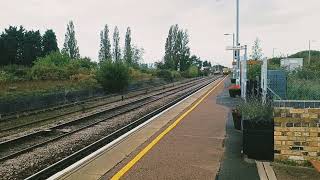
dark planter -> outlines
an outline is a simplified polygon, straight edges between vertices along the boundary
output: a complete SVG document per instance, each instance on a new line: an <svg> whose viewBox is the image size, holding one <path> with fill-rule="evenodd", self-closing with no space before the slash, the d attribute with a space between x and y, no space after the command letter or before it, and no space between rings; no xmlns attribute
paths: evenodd
<svg viewBox="0 0 320 180"><path fill-rule="evenodd" d="M230 98L231 97L233 97L234 98L238 96L241 96L241 89L229 89Z"/></svg>
<svg viewBox="0 0 320 180"><path fill-rule="evenodd" d="M273 122L271 121L269 122L263 121L247 120L243 120L242 122L243 128L243 151L249 158L259 160L266 160L273 161L274 157L274 129Z"/></svg>
<svg viewBox="0 0 320 180"><path fill-rule="evenodd" d="M232 113L233 121L235 129L240 130L241 130L241 114L238 112L233 110Z"/></svg>
<svg viewBox="0 0 320 180"><path fill-rule="evenodd" d="M236 83L236 79L232 78L231 79L231 83L234 84Z"/></svg>

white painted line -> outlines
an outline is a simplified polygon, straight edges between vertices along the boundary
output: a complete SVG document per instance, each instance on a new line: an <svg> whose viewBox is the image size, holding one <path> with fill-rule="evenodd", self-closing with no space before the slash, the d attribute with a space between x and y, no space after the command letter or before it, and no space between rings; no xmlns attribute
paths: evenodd
<svg viewBox="0 0 320 180"><path fill-rule="evenodd" d="M264 169L264 167L262 163L263 162L257 161L255 161L256 163L257 168L260 179L261 180L268 180L268 178Z"/></svg>
<svg viewBox="0 0 320 180"><path fill-rule="evenodd" d="M258 174L259 174L260 180L277 180L277 179L272 167L270 166L270 162L255 161L257 166Z"/></svg>
<svg viewBox="0 0 320 180"><path fill-rule="evenodd" d="M264 168L268 177L269 180L277 180L277 178L273 169L270 165L270 162L263 162Z"/></svg>
<svg viewBox="0 0 320 180"><path fill-rule="evenodd" d="M141 124L135 128L124 134L118 138L101 148L87 156L64 169L48 178L48 180L53 180L58 179L62 177L66 174L78 168L79 167L84 166L93 160L101 154L106 151L110 150L110 149L126 139L128 136L132 135L140 130L151 122L155 119L171 109L182 103L184 101L205 88L217 82L217 80L222 79L220 78L216 79L216 80L202 88L188 96L174 105L154 116L145 122Z"/></svg>

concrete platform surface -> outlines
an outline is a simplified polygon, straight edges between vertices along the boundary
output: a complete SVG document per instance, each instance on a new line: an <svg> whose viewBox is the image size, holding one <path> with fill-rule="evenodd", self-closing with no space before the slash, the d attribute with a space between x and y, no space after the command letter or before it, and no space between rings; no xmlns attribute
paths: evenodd
<svg viewBox="0 0 320 180"><path fill-rule="evenodd" d="M78 180L103 179L109 179L122 167L128 162L145 146L174 120L201 97L220 82L223 79L221 78L182 102L177 105L156 118L142 128L132 134L106 150L96 155L82 164L75 167L69 171L64 173L58 179L74 179ZM179 144L173 143L169 143L169 147L166 147L164 150L168 149L167 153L175 149L176 153L176 159L180 157L181 159L185 155L195 160L200 159L196 162L192 163L191 167L197 167L204 170L204 175L209 176L214 175L219 166L219 160L223 151L221 146L224 135L224 128L223 126L225 122L221 121L221 125L218 124L216 129L212 129L211 126L217 126L206 117L213 116L214 113L207 114L212 110L206 110L203 115L195 114L189 119L204 119L200 122L194 121L182 123L177 129L178 130L175 140L180 142ZM214 103L214 95L222 86L210 94L210 98L206 99L203 103ZM208 155L213 155L215 158L209 158L208 160L206 156L197 157L198 155L194 156L192 152L196 151L201 150L200 154ZM183 130L179 127L184 124L192 128ZM218 143L217 149L206 147L209 143L214 146ZM174 148L175 147L179 147L185 150L185 152ZM164 154L163 160L171 157ZM202 124L206 121L207 125L197 125ZM167 162L163 161L163 163L172 163L172 161ZM211 161L218 162L212 165ZM180 134L184 131L188 131L190 132ZM130 177L128 172L126 177ZM155 165L156 169L160 166ZM165 172L161 172L160 174L165 174ZM204 107L207 105L202 105L200 106ZM194 144L190 142L194 140ZM154 161L158 161L157 157ZM138 163L136 167L140 167ZM141 179L141 176L136 177ZM196 109L203 109L199 107ZM167 164L163 164L162 165L167 166ZM221 119L225 119L222 116ZM133 178L136 176L130 176ZM166 142L165 138L163 141ZM150 153L151 156L152 151Z"/></svg>
<svg viewBox="0 0 320 180"><path fill-rule="evenodd" d="M221 160L224 152L223 143L225 135L225 126L229 109L216 103L216 98L218 94L222 92L225 84L221 83L214 90L174 128L167 134L148 152L121 177L121 179L195 179L215 179L217 173L219 169ZM104 175L101 179L108 179L110 178L130 162L139 152L144 151L144 149L156 135L163 131L164 127L159 132L140 147L127 158L123 160L120 164Z"/></svg>

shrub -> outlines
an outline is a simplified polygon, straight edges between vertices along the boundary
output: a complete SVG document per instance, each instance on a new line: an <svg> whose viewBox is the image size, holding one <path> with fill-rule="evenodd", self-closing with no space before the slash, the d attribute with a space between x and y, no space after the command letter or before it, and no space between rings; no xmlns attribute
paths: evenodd
<svg viewBox="0 0 320 180"><path fill-rule="evenodd" d="M28 74L29 74L30 69L29 67L20 65L12 64L13 65L8 65L1 67L0 72L0 76L3 76L1 77L0 78L1 79L0 81L12 82L15 81L28 80L29 78Z"/></svg>
<svg viewBox="0 0 320 180"><path fill-rule="evenodd" d="M242 116L245 120L264 121L268 121L272 119L273 110L271 105L269 104L263 104L260 100L256 98L251 98L253 99L248 99L247 102L244 102L240 104L239 109Z"/></svg>
<svg viewBox="0 0 320 180"><path fill-rule="evenodd" d="M58 52L53 52L45 57L37 59L34 63L34 65L31 69L31 72L30 72L32 79L37 80L65 80L70 78L75 75L80 74L85 74L89 75L94 73L92 71L96 70L97 64L93 62L91 62L89 58L73 59L72 59L66 55L62 54Z"/></svg>
<svg viewBox="0 0 320 180"><path fill-rule="evenodd" d="M2 70L0 72L0 84L2 82L6 82L10 79L10 75L6 72Z"/></svg>
<svg viewBox="0 0 320 180"><path fill-rule="evenodd" d="M229 91L230 97L236 98L234 97L238 96L241 96L241 90L240 85L232 85L229 87Z"/></svg>
<svg viewBox="0 0 320 180"><path fill-rule="evenodd" d="M175 80L179 79L183 76L181 76L180 72L171 70L164 69L162 70L157 71L157 76L160 78L162 78L167 81L172 82Z"/></svg>
<svg viewBox="0 0 320 180"><path fill-rule="evenodd" d="M169 70L163 69L165 70L160 70L157 72L157 76L160 78L162 78L166 80L167 81L168 81L172 82L173 80L173 78L170 70Z"/></svg>
<svg viewBox="0 0 320 180"><path fill-rule="evenodd" d="M199 72L198 67L193 65L194 66L190 66L187 71L188 73L188 77L191 78L197 77L199 74Z"/></svg>
<svg viewBox="0 0 320 180"><path fill-rule="evenodd" d="M137 81L148 80L152 78L152 74L147 73L145 72L147 71L143 72L137 69L130 67L129 68L129 72L130 80L133 81Z"/></svg>
<svg viewBox="0 0 320 180"><path fill-rule="evenodd" d="M287 98L293 100L319 100L320 98L320 90L319 92L320 86L320 81L318 80L312 80L298 79L294 77L289 77L288 79L287 86L288 84L287 91Z"/></svg>
<svg viewBox="0 0 320 180"><path fill-rule="evenodd" d="M129 68L125 64L121 62L116 62L106 61L101 63L96 76L97 80L106 91L111 92L115 92L124 91L127 87L129 83Z"/></svg>
<svg viewBox="0 0 320 180"><path fill-rule="evenodd" d="M37 80L61 80L68 79L69 77L66 71L66 66L70 63L70 59L69 57L58 52L53 52L45 57L39 58L35 61L33 66L31 69L31 75L32 79Z"/></svg>
<svg viewBox="0 0 320 180"><path fill-rule="evenodd" d="M248 65L248 79L251 80L255 80L257 76L260 77L261 75L261 65L259 64L255 64L251 65Z"/></svg>
<svg viewBox="0 0 320 180"><path fill-rule="evenodd" d="M91 60L87 58L80 58L82 59L78 59L70 61L64 68L65 68L68 77L78 74L91 74L91 72L97 68L97 64L93 62L89 61Z"/></svg>
<svg viewBox="0 0 320 180"><path fill-rule="evenodd" d="M171 75L173 80L181 79L182 76L181 76L180 72L176 71L171 71Z"/></svg>

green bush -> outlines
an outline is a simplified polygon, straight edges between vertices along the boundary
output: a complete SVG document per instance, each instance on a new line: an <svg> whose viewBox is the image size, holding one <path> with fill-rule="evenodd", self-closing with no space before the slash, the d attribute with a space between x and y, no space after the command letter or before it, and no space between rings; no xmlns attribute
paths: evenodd
<svg viewBox="0 0 320 180"><path fill-rule="evenodd" d="M187 71L182 72L182 76L186 78L193 78L199 76L200 74L199 70L197 66L196 66L193 65L189 67Z"/></svg>
<svg viewBox="0 0 320 180"><path fill-rule="evenodd" d="M30 68L26 66L18 65L12 64L14 65L7 65L0 68L0 78L2 82L14 82L19 81L26 80L30 79L29 74Z"/></svg>
<svg viewBox="0 0 320 180"><path fill-rule="evenodd" d="M163 69L158 71L157 72L157 76L160 78L162 78L167 81L172 82L176 80L181 78L182 77L180 73L181 72L171 70Z"/></svg>
<svg viewBox="0 0 320 180"><path fill-rule="evenodd" d="M129 76L131 81L139 81L148 80L152 79L152 74L148 73L146 72L148 71L142 72L141 70L133 68L134 67L129 67Z"/></svg>
<svg viewBox="0 0 320 180"><path fill-rule="evenodd" d="M319 92L320 86L320 81L318 80L312 80L298 79L294 77L291 77L289 76L287 84L288 85L287 90L287 98L291 100L320 100L320 90Z"/></svg>
<svg viewBox="0 0 320 180"><path fill-rule="evenodd" d="M253 99L248 99L247 102L243 102L239 105L239 109L242 116L245 120L264 121L270 121L272 118L273 110L271 105L269 104L263 104L260 100L256 98L251 98Z"/></svg>
<svg viewBox="0 0 320 180"><path fill-rule="evenodd" d="M176 80L181 79L182 76L181 76L180 72L176 71L171 71L171 75L173 80Z"/></svg>
<svg viewBox="0 0 320 180"><path fill-rule="evenodd" d="M162 69L164 70L160 70L157 72L157 76L160 78L162 78L166 80L167 81L173 82L171 81L173 81L173 77L171 71L170 70Z"/></svg>
<svg viewBox="0 0 320 180"><path fill-rule="evenodd" d="M248 68L248 79L251 80L255 80L257 76L260 77L261 75L261 65L259 64L252 64L254 65L249 65Z"/></svg>
<svg viewBox="0 0 320 180"><path fill-rule="evenodd" d="M91 74L91 72L96 70L97 68L97 64L93 62L89 61L91 60L87 58L80 58L82 59L78 59L70 61L64 68L65 68L66 72L69 77L78 74Z"/></svg>
<svg viewBox="0 0 320 180"><path fill-rule="evenodd" d="M96 76L97 80L106 91L111 92L116 92L123 91L128 87L129 81L129 69L127 65L121 62L116 62L106 61L101 63Z"/></svg>
<svg viewBox="0 0 320 180"><path fill-rule="evenodd" d="M58 52L53 52L45 57L39 58L35 61L33 66L31 69L31 75L32 79L37 80L64 80L69 78L66 69L67 65L71 62L69 57Z"/></svg>
<svg viewBox="0 0 320 180"><path fill-rule="evenodd" d="M53 52L45 57L37 59L34 63L33 67L31 69L30 76L31 76L33 80L66 80L71 78L78 74L87 75L93 74L97 67L97 63L91 62L89 58L73 59L66 55L62 54L58 52Z"/></svg>

